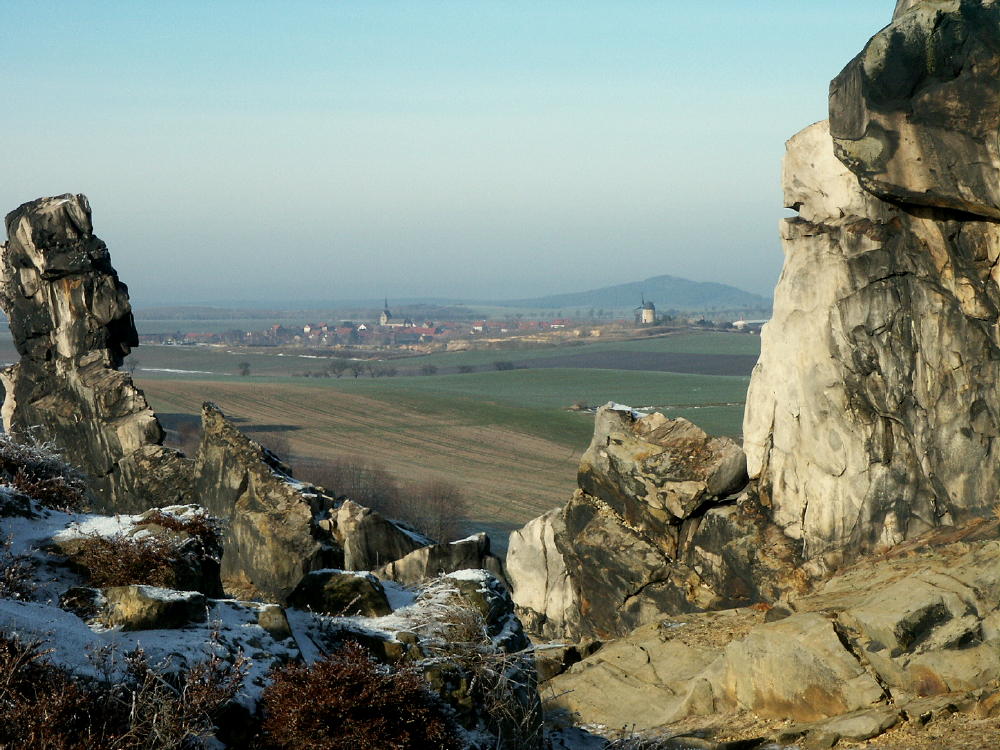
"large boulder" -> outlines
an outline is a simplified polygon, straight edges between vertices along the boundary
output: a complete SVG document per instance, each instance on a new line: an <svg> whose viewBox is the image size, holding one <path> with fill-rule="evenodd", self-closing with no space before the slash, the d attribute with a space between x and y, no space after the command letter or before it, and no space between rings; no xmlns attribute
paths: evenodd
<svg viewBox="0 0 1000 750"><path fill-rule="evenodd" d="M421 547L375 571L378 577L406 585L417 584L445 574L463 570L487 570L501 580L506 581L501 561L492 554L489 536L485 533L481 532L467 538L450 543L436 544Z"/></svg>
<svg viewBox="0 0 1000 750"><path fill-rule="evenodd" d="M853 654L845 648L831 619L819 613L803 613L757 627L744 639L729 644L724 652L722 690L739 704L767 717L812 721L842 714L868 707L883 700L886 696L876 677L869 673Z"/></svg>
<svg viewBox="0 0 1000 750"><path fill-rule="evenodd" d="M202 437L194 474L194 491L209 511L229 522L222 567L223 580L242 594L260 596L272 601L283 601L310 570L341 566L343 554L331 532L321 521L331 510L336 501L319 488L294 480L288 468L269 451L240 432L213 403L204 403L202 410Z"/></svg>
<svg viewBox="0 0 1000 750"><path fill-rule="evenodd" d="M643 416L629 408L609 404L600 408L596 414L593 438L581 461L578 473L578 486L591 496L602 500L636 529L651 536L671 555L676 551L679 523L707 504L720 501L746 485L746 459L740 447L729 438L713 438L684 418L670 419L657 412Z"/></svg>
<svg viewBox="0 0 1000 750"><path fill-rule="evenodd" d="M206 621L207 600L201 593L189 591L182 591L143 585L104 588L102 608L97 617L107 626L130 630L175 629Z"/></svg>
<svg viewBox="0 0 1000 750"><path fill-rule="evenodd" d="M348 499L339 506L331 522L331 530L343 550L344 559L342 567L346 570L373 570L404 557L415 550L434 543L433 541L386 518L378 511L364 507Z"/></svg>
<svg viewBox="0 0 1000 750"><path fill-rule="evenodd" d="M740 448L728 438L713 438L686 420L668 418L658 413L645 415L612 403L598 410L593 440L581 461L578 477L580 488L566 506L539 517L511 535L506 564L521 617L530 631L545 638L612 638L663 615L738 606L777 598L784 589L805 585L798 567L798 546L770 523L752 488L735 495L746 483L745 458Z"/></svg>
<svg viewBox="0 0 1000 750"><path fill-rule="evenodd" d="M998 463L1000 428L1000 338L996 335L1000 313L1000 223L1000 163L996 134L1000 120L1000 6L990 0L901 3L895 18L840 75L831 88L830 123L812 125L789 141L784 173L785 205L799 213L782 224L785 264L775 295L774 315L763 331L761 356L750 383L744 426L748 468L775 523L801 544L811 573L820 573L880 547L890 546L939 525L960 524L989 513L1000 490Z"/></svg>
<svg viewBox="0 0 1000 750"><path fill-rule="evenodd" d="M369 573L351 572L336 570L321 570L307 573L287 598L290 605L302 609L307 609L318 613L339 616L354 616L379 617L389 614L392 610L382 586L376 578Z"/></svg>
<svg viewBox="0 0 1000 750"><path fill-rule="evenodd" d="M1000 121L1000 6L991 0L967 1L949 0L942 2L901 2L890 25L878 33L831 84L830 125L837 156L857 175L863 187L885 200L959 211L981 217L1000 218L1000 145L996 137Z"/></svg>
<svg viewBox="0 0 1000 750"><path fill-rule="evenodd" d="M96 507L115 512L133 512L155 505L175 504L188 501L190 464L181 454L162 446L163 432L143 394L119 368L125 356L138 342L126 286L119 281L106 246L93 232L90 206L85 196L68 194L25 203L6 216L8 242L4 245L0 265L0 304L7 316L20 361L0 372L5 394L3 417L5 432L19 439L53 443L69 462L88 473Z"/></svg>
<svg viewBox="0 0 1000 750"><path fill-rule="evenodd" d="M731 715L735 729L745 724L747 710L778 725L791 720L810 723L780 729L777 736L785 744L805 735L810 743L826 737L862 740L885 731L905 716L920 722L952 705L972 705L985 698L987 711L1000 673L1000 543L996 539L1000 522L976 522L961 529L939 529L892 550L881 558L865 560L836 574L811 593L786 597L779 606L699 613L658 619L603 647L543 684L543 693L553 696L549 708L571 711L581 723L650 729L667 725L691 728L694 716L725 724L724 716Z"/></svg>

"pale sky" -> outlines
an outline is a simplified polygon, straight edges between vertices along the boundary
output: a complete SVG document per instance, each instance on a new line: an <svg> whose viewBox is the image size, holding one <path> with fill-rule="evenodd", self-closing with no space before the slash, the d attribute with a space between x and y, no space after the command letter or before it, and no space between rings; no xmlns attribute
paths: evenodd
<svg viewBox="0 0 1000 750"><path fill-rule="evenodd" d="M3 82L3 115L0 119L0 214L38 196L83 191L92 201L96 233L104 239L136 305L256 301L331 301L365 297L522 297L574 291L668 274L770 294L780 269L780 163L785 139L825 115L828 82L890 18L895 0L719 0L715 2L548 0L253 2L132 2L5 2L0 5L0 78Z"/></svg>

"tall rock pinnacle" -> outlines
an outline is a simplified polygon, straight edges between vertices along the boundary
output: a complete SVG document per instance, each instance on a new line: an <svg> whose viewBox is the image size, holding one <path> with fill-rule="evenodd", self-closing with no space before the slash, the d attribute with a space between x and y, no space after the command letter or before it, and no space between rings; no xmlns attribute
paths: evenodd
<svg viewBox="0 0 1000 750"><path fill-rule="evenodd" d="M900 1L892 23L876 35L831 85L830 121L808 127L788 142L784 171L785 205L799 213L782 224L785 264L776 292L773 320L764 329L761 358L751 380L744 425L748 470L771 505L772 518L792 537L803 540L804 554L825 568L855 555L917 535L931 527L958 523L989 512L1000 497L1000 223L1000 154L996 135L1000 122L1000 6L994 0Z"/></svg>
<svg viewBox="0 0 1000 750"><path fill-rule="evenodd" d="M162 447L163 431L145 398L127 374L117 369L137 341L126 285L119 281L105 244L93 234L90 206L85 196L68 194L28 202L6 216L7 240L0 265L0 302L8 318L21 361L0 373L7 393L3 409L4 428L15 437L55 443L69 461L90 474L98 507L122 513L186 500L190 463L178 452Z"/></svg>

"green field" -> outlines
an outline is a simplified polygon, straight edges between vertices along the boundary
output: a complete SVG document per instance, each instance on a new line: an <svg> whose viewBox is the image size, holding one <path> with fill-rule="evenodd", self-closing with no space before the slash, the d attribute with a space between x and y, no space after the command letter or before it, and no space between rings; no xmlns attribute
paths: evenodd
<svg viewBox="0 0 1000 750"><path fill-rule="evenodd" d="M686 355L688 363L736 354L751 360L758 353L759 337L741 334L694 332L630 341L589 340L564 346L512 351L473 351L444 353L393 361L401 372L415 372L425 363L453 373L464 364L478 369L464 374L399 375L395 377L295 377L294 373L322 371L325 361L293 351L245 350L214 346L142 346L127 361L154 408L169 426L196 419L202 401L213 400L255 437L283 435L293 463L322 461L336 456L359 455L383 465L403 481L445 478L460 485L474 508L469 527L483 526L501 534L568 500L575 486L577 464L592 435L592 413L570 409L574 404L599 405L610 401L657 409L672 417L684 416L712 434L740 437L748 376L708 375L632 369L600 369L587 365L589 355L606 367L609 359L642 363L640 355ZM0 342L0 359L17 360L8 336ZM524 369L496 370L492 364L498 360L522 362ZM249 362L251 374L243 378L236 373L240 362ZM531 367L531 362L545 358L546 367ZM561 356L572 366L559 366Z"/></svg>

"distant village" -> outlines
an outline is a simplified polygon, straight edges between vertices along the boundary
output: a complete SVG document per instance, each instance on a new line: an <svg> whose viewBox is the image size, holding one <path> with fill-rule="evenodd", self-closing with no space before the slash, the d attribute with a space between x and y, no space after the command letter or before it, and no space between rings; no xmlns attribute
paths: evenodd
<svg viewBox="0 0 1000 750"><path fill-rule="evenodd" d="M141 343L172 345L223 344L231 346L404 349L451 348L471 340L494 340L514 337L540 340L571 337L599 337L614 332L622 333L636 328L677 327L698 326L702 327L756 331L764 321L736 321L732 323L715 323L700 319L680 319L670 316L659 316L653 303L643 299L630 320L625 318L596 321L591 316L583 320L563 317L548 319L526 319L520 314L498 320L432 321L393 315L387 299L376 320L361 322L346 321L305 323L301 327L278 324L259 330L234 329L218 332L181 331L140 335Z"/></svg>

